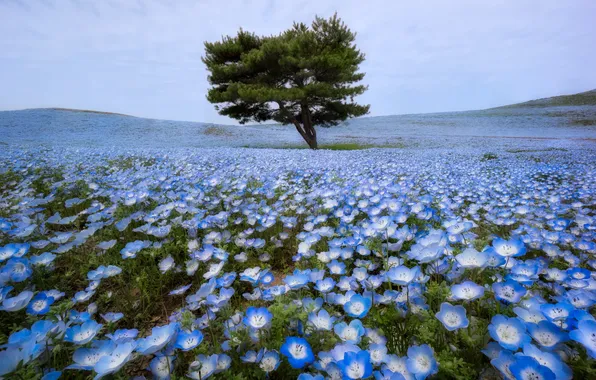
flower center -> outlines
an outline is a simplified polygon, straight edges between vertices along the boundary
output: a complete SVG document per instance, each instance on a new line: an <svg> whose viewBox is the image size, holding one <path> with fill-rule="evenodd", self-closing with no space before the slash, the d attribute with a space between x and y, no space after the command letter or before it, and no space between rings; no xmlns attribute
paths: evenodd
<svg viewBox="0 0 596 380"><path fill-rule="evenodd" d="M295 344L291 346L290 352L294 358L298 359L302 359L306 357L307 355L305 346L300 344Z"/></svg>

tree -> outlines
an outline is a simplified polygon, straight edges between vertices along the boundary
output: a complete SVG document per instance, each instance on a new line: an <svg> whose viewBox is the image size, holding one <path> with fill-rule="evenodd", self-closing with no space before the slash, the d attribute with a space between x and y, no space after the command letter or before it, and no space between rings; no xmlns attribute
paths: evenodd
<svg viewBox="0 0 596 380"><path fill-rule="evenodd" d="M317 17L310 27L302 23L294 23L292 28L278 35L260 37L241 29L235 37L227 36L216 42L205 42L206 55L202 58L210 73L208 78L211 86L206 97L211 103L222 104L214 106L219 113L238 120L241 124L271 120L284 124L293 125L312 149L318 148L315 126L331 127L349 118L367 114L370 106L356 104L354 97L363 93L368 87L355 84L364 78L364 73L358 73L359 66L364 60L364 54L359 51L354 43L356 35L335 15L328 19Z"/></svg>

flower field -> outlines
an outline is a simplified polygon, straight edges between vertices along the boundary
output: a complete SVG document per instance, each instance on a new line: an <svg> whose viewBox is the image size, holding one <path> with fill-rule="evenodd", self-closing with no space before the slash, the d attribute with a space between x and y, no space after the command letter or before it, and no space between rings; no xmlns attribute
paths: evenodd
<svg viewBox="0 0 596 380"><path fill-rule="evenodd" d="M518 146L495 139L484 146L330 151L231 148L148 150L117 148L1 148L0 157L0 377L19 379L153 378L158 379L472 379L595 379L596 375L596 153L592 142L571 149L540 140Z"/></svg>

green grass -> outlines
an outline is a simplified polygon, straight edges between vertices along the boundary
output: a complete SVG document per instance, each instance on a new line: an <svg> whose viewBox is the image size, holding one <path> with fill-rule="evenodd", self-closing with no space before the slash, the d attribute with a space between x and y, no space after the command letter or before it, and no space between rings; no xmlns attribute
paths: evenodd
<svg viewBox="0 0 596 380"><path fill-rule="evenodd" d="M573 119L575 120L571 120L570 123L571 125L588 126L596 126L596 119Z"/></svg>
<svg viewBox="0 0 596 380"><path fill-rule="evenodd" d="M485 161L497 159L499 157L496 154L492 153L486 153L482 156L481 161Z"/></svg>
<svg viewBox="0 0 596 380"><path fill-rule="evenodd" d="M564 148L549 147L551 148L539 149L511 149L505 150L509 153L521 153L540 152L559 151L563 151L565 152L569 150Z"/></svg>
<svg viewBox="0 0 596 380"><path fill-rule="evenodd" d="M406 147L406 145L401 143L385 144L380 145L378 144L349 143L348 143L333 143L329 144L323 144L318 147L319 150L331 150L340 151L361 150L377 148L382 148L386 149L391 148L397 148L401 149ZM244 148L267 149L311 149L305 144L287 144L280 146L251 146L247 145L243 146Z"/></svg>
<svg viewBox="0 0 596 380"><path fill-rule="evenodd" d="M89 113L93 114L112 115L124 116L131 117L135 117L130 115L125 114L112 112L102 111L83 109L62 108L60 107L54 107L49 109L52 109L50 110L65 111L70 112Z"/></svg>
<svg viewBox="0 0 596 380"><path fill-rule="evenodd" d="M232 133L231 133L220 127L216 126L208 126L203 132L203 134L213 136L232 136Z"/></svg>
<svg viewBox="0 0 596 380"><path fill-rule="evenodd" d="M573 106L596 105L596 90L593 90L569 95L564 95L551 97L538 99L528 101L499 107L494 108L506 108L529 107L540 107L563 106Z"/></svg>

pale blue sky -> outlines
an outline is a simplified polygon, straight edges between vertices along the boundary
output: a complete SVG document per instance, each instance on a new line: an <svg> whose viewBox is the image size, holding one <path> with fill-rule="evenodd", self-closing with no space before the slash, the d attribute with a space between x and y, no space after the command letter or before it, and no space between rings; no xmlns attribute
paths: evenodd
<svg viewBox="0 0 596 380"><path fill-rule="evenodd" d="M223 35L234 34L240 27L261 34L274 34L288 28L294 20L309 23L315 15L330 16L336 11L357 34L357 45L368 57L362 67L370 90L359 99L371 105L371 115L478 109L558 94L578 92L596 88L596 0L423 1L273 0L219 1L113 0L0 0L0 110L42 107L65 107L103 110L157 118L227 123L234 122L218 114L206 100L207 74L200 58L203 53L203 41L219 39Z"/></svg>

